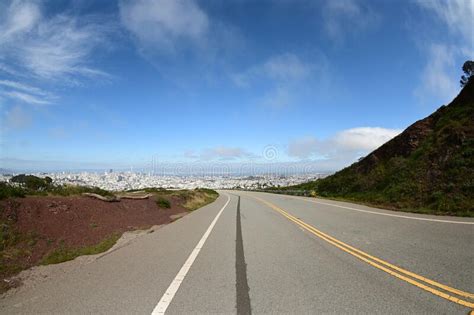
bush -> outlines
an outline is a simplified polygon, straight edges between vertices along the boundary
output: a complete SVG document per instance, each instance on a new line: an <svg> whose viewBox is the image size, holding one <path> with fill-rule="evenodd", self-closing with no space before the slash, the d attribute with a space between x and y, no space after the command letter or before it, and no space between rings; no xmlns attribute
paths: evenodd
<svg viewBox="0 0 474 315"><path fill-rule="evenodd" d="M84 193L92 193L107 197L116 197L112 192L96 187L68 185L52 185L52 179L48 177L42 178L30 175L18 175L11 179L12 182L20 184L20 186L15 186L5 182L0 182L0 200L11 197L23 197L26 195L48 195L48 194L64 196L77 195Z"/></svg>
<svg viewBox="0 0 474 315"><path fill-rule="evenodd" d="M156 202L159 208L171 208L171 204L169 200L165 198L161 197L157 197Z"/></svg>
<svg viewBox="0 0 474 315"><path fill-rule="evenodd" d="M19 187L15 187L5 182L0 182L0 200L5 199L11 197L25 197L25 190Z"/></svg>
<svg viewBox="0 0 474 315"><path fill-rule="evenodd" d="M55 186L50 188L49 192L53 194L62 195L60 196L78 195L84 193L92 193L100 195L106 197L112 197L115 195L114 194L106 190L96 187L79 186L67 185L63 185L61 186Z"/></svg>
<svg viewBox="0 0 474 315"><path fill-rule="evenodd" d="M50 177L42 178L33 175L29 175L21 174L16 176L15 176L10 179L11 182L19 183L20 184L27 189L35 191L42 190L47 190L51 184L52 183L52 179Z"/></svg>

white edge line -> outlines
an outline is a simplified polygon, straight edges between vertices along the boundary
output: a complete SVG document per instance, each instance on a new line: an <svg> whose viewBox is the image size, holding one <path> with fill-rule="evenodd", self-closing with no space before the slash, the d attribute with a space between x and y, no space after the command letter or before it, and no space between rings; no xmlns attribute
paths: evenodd
<svg viewBox="0 0 474 315"><path fill-rule="evenodd" d="M313 203L326 205L336 207L362 212L374 214L401 218L408 219L437 222L446 223L461 224L474 225L474 222L464 221L457 221L443 220L437 219L423 218L407 216L392 214L378 212L366 210L337 205L329 203L321 202L319 201L309 200L305 198L301 198L290 196L292 198L302 200Z"/></svg>
<svg viewBox="0 0 474 315"><path fill-rule="evenodd" d="M202 237L185 262L176 276L173 280L164 294L152 312L152 315L161 314L165 314L167 309L174 297L185 277L195 260L215 225L220 216L230 201L230 196L226 194L227 198L228 198L225 204L220 210Z"/></svg>

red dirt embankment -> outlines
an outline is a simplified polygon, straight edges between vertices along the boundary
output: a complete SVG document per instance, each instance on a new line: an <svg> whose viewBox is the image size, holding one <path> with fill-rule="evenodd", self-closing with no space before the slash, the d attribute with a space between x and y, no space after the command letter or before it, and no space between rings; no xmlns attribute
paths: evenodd
<svg viewBox="0 0 474 315"><path fill-rule="evenodd" d="M183 202L178 196L167 197L171 204L171 208L158 208L155 197L140 200L122 199L117 202L107 202L83 196L60 197L52 196L29 196L24 198L12 198L0 201L0 232L4 233L1 240L5 248L2 252L0 274L0 281L19 271L40 263L43 257L61 247L68 248L78 248L95 245L111 235L119 235L126 231L149 228L154 225L165 224L173 221L169 216L189 211L182 206ZM13 237L15 243L14 250L8 250L6 242L11 242Z"/></svg>

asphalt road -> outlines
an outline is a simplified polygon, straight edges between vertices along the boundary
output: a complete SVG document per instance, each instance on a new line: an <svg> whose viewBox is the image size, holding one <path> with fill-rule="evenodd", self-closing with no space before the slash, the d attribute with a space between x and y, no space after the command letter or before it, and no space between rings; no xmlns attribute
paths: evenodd
<svg viewBox="0 0 474 315"><path fill-rule="evenodd" d="M377 209L341 202L249 192L223 191L216 202L154 232L143 236L123 247L69 272L57 274L31 288L24 290L0 300L0 314L79 313L147 314L164 312L170 314L209 313L231 314L290 313L394 313L466 314L474 307L474 219L418 215Z"/></svg>

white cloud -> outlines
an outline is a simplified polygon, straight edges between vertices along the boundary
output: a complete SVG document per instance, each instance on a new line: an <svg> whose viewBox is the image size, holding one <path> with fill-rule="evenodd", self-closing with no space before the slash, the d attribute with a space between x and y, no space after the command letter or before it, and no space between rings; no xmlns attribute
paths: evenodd
<svg viewBox="0 0 474 315"><path fill-rule="evenodd" d="M10 66L0 62L0 71L6 74L11 75L18 77L24 76L22 74L22 73L14 69ZM0 59L1 61L1 57L0 55ZM0 51L1 53L1 49Z"/></svg>
<svg viewBox="0 0 474 315"><path fill-rule="evenodd" d="M119 0L119 6L121 23L128 32L134 43L140 56L156 68L166 80L189 92L200 89L201 84L206 85L214 85L222 79L228 72L228 61L242 53L245 42L238 28L215 17L211 18L203 8L198 0Z"/></svg>
<svg viewBox="0 0 474 315"><path fill-rule="evenodd" d="M423 51L426 55L426 63L422 73L420 85L415 90L415 95L424 103L426 99L433 96L445 103L455 97L459 90L458 82L461 64L456 64L462 59L472 58L474 53L474 0L451 0L447 1L439 0L428 1L422 0L417 0L417 4L423 9L432 14L447 28L447 32L457 36L451 36L449 41L440 42L438 38L432 40L426 45L422 45Z"/></svg>
<svg viewBox="0 0 474 315"><path fill-rule="evenodd" d="M131 32L138 42L139 46L143 49L153 48L166 52L174 52L178 45L186 44L198 45L203 41L209 29L209 20L206 14L197 4L194 0L121 0L119 4L121 21L126 28Z"/></svg>
<svg viewBox="0 0 474 315"><path fill-rule="evenodd" d="M72 83L78 83L78 77L96 76L104 73L90 67L90 55L94 49L105 41L104 34L109 31L109 27L103 23L97 23L94 18L86 16L79 18L69 15L61 14L50 17L42 15L40 5L35 1L13 1L4 12L0 13L0 58L8 62L9 68L1 67L4 71L12 68L16 72L28 71L29 75L36 78Z"/></svg>
<svg viewBox="0 0 474 315"><path fill-rule="evenodd" d="M45 96L49 95L49 93L39 88L35 87L22 83L9 80L0 80L0 86L11 88L18 90L24 91L32 94L36 94L38 95Z"/></svg>
<svg viewBox="0 0 474 315"><path fill-rule="evenodd" d="M220 146L222 147L218 147L206 150L204 154L204 156L216 157L224 159L232 159L247 156L247 154L243 149L236 147L226 147Z"/></svg>
<svg viewBox="0 0 474 315"><path fill-rule="evenodd" d="M72 76L76 75L87 76L94 76L102 72L90 68L86 65L90 54L94 47L101 41L102 37L95 25L88 25L80 27L77 19L66 16L59 16L40 25L36 37L27 41L20 51L22 60L27 68L37 75L44 78L51 79L55 79L67 77L72 81L76 80Z"/></svg>
<svg viewBox="0 0 474 315"><path fill-rule="evenodd" d="M298 96L302 94L302 87L307 86L309 81L313 81L312 90L317 89L318 85L328 80L331 77L328 70L329 64L326 57L321 53L314 54L311 63L293 53L285 53L276 55L270 57L262 63L254 65L240 72L231 75L231 79L236 86L243 88L251 88L258 85L262 95L257 101L260 104L271 107L278 108L285 107L297 102ZM313 82L316 77L318 82Z"/></svg>
<svg viewBox="0 0 474 315"><path fill-rule="evenodd" d="M0 80L0 94L11 99L34 105L42 105L51 104L57 97L50 93L39 88L15 81L7 80Z"/></svg>
<svg viewBox="0 0 474 315"><path fill-rule="evenodd" d="M217 160L236 160L244 158L251 158L255 156L241 148L237 147L217 146L218 147L209 148L205 149L198 153L192 150L187 150L189 151L184 152L184 157L188 159L200 160L204 161Z"/></svg>
<svg viewBox="0 0 474 315"><path fill-rule="evenodd" d="M355 159L362 154L366 154L380 146L400 133L402 130L394 129L389 129L378 127L359 127L340 131L330 138L321 140L315 137L307 137L291 141L288 146L288 156L304 159L313 157L329 159L333 159L338 156L344 155L351 159Z"/></svg>
<svg viewBox="0 0 474 315"><path fill-rule="evenodd" d="M419 6L432 12L444 23L446 24L451 32L455 34L461 34L468 45L471 45L471 49L474 42L474 0L433 0L429 1L425 0L416 0Z"/></svg>
<svg viewBox="0 0 474 315"><path fill-rule="evenodd" d="M269 91L261 98L259 102L265 106L266 106L278 109L279 108L283 108L289 106L295 102L295 97L293 97L291 90L287 87L281 86L277 86L277 87Z"/></svg>
<svg viewBox="0 0 474 315"><path fill-rule="evenodd" d="M322 11L323 17L323 24L326 34L332 39L339 42L345 38L349 34L362 31L378 23L380 16L373 9L357 0L332 0L330 1L326 1Z"/></svg>
<svg viewBox="0 0 474 315"><path fill-rule="evenodd" d="M11 4L6 11L6 17L4 16L5 21L2 25L3 31L0 35L0 43L4 43L12 39L15 35L30 31L39 20L41 16L40 8L36 4L32 2L15 0Z"/></svg>
<svg viewBox="0 0 474 315"><path fill-rule="evenodd" d="M304 62L297 56L293 54L288 53L276 56L271 58L262 65L262 71L272 79L288 81L286 80L300 80L306 78L310 74L312 66Z"/></svg>
<svg viewBox="0 0 474 315"><path fill-rule="evenodd" d="M272 56L261 64L253 66L246 70L240 73L235 74L231 77L236 85L245 87L256 81L257 81L263 78L283 82L295 81L304 79L311 75L312 71L315 67L315 65L310 63L305 62L298 56L292 53L286 53L278 55Z"/></svg>
<svg viewBox="0 0 474 315"><path fill-rule="evenodd" d="M364 151L368 152L377 148L400 133L402 130L394 129L389 129L378 127L360 127L356 128L348 129L337 133L331 141L334 142L335 146L344 150L351 151Z"/></svg>
<svg viewBox="0 0 474 315"><path fill-rule="evenodd" d="M34 105L44 105L51 104L51 102L37 97L33 95L21 92L15 91L10 91L6 92L1 93L10 98Z"/></svg>
<svg viewBox="0 0 474 315"><path fill-rule="evenodd" d="M314 137L304 137L304 138L293 140L288 144L288 155L292 157L304 158L308 158L320 151L321 141Z"/></svg>
<svg viewBox="0 0 474 315"><path fill-rule="evenodd" d="M428 49L427 63L422 73L422 84L415 89L415 94L423 103L425 97L433 95L446 101L451 100L459 90L453 69L456 69L455 64L455 57L456 49L445 46L447 45L433 44Z"/></svg>

